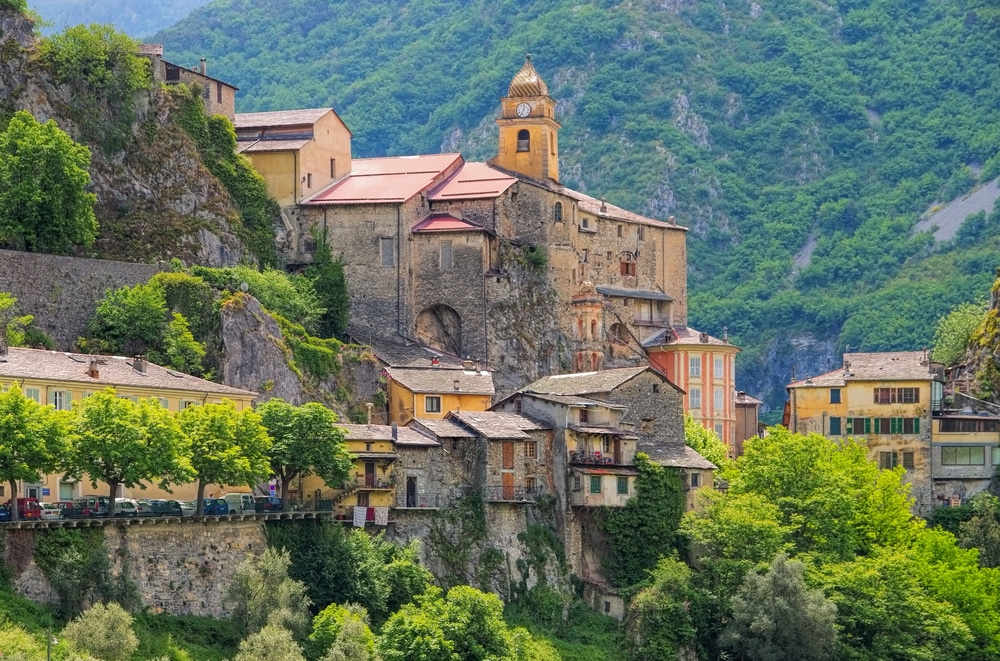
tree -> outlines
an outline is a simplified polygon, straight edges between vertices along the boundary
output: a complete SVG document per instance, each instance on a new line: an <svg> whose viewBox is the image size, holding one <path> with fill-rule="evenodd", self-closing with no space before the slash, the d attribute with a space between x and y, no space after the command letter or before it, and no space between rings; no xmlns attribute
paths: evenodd
<svg viewBox="0 0 1000 661"><path fill-rule="evenodd" d="M161 344L167 321L167 310L163 288L153 284L139 284L134 287L122 287L113 291L108 290L98 304L94 314L88 322L89 343L102 352L121 355L145 354L152 348L158 348Z"/></svg>
<svg viewBox="0 0 1000 661"><path fill-rule="evenodd" d="M496 595L482 592L469 586L455 586L444 595L439 588L433 587L416 599L417 603L406 605L389 618L376 642L376 648L384 661L406 661L419 658L434 661L526 661L525 638L518 630L510 630L503 618L503 604Z"/></svg>
<svg viewBox="0 0 1000 661"><path fill-rule="evenodd" d="M980 565L984 567L1000 567L1000 499L986 492L982 492L973 497L971 505L974 513L972 518L959 524L958 542L965 548L978 548Z"/></svg>
<svg viewBox="0 0 1000 661"><path fill-rule="evenodd" d="M312 264L305 274L312 280L314 291L325 310L319 319L317 331L321 337L335 337L343 340L350 318L350 302L342 259L334 260L324 231L323 237L316 237L317 245Z"/></svg>
<svg viewBox="0 0 1000 661"><path fill-rule="evenodd" d="M97 236L97 221L92 209L97 197L84 189L90 182L90 153L86 146L77 144L51 120L40 125L28 112L18 110L0 136L0 244L28 251L67 254L76 246L90 247Z"/></svg>
<svg viewBox="0 0 1000 661"><path fill-rule="evenodd" d="M31 315L18 315L16 305L17 299L7 292L0 292L0 346L23 346L25 339L25 330L35 318Z"/></svg>
<svg viewBox="0 0 1000 661"><path fill-rule="evenodd" d="M835 650L836 631L835 624L836 606L825 598L821 590L809 590L804 582L804 563L788 559L782 552L776 556L768 572L763 575L749 574L742 588L733 600L732 620L723 632L721 644L734 652L737 659L745 661L821 661L833 658Z"/></svg>
<svg viewBox="0 0 1000 661"><path fill-rule="evenodd" d="M322 658L327 661L367 661L374 653L374 637L371 631L367 610L357 604L348 604L344 606L331 604L313 618L313 628L308 640L310 658Z"/></svg>
<svg viewBox="0 0 1000 661"><path fill-rule="evenodd" d="M706 428L695 420L689 413L685 413L684 420L684 427L686 444L721 469L725 468L729 462L728 455L728 449L715 432Z"/></svg>
<svg viewBox="0 0 1000 661"><path fill-rule="evenodd" d="M87 473L94 488L98 478L109 485L110 503L114 503L118 486L144 488L145 481L156 481L163 489L172 484L189 482L193 475L186 440L174 416L153 400L143 399L137 403L125 398L118 397L113 389L109 388L86 397L74 412L72 424L72 439L69 463L71 474Z"/></svg>
<svg viewBox="0 0 1000 661"><path fill-rule="evenodd" d="M628 618L628 630L635 645L636 661L656 661L660 659L677 658L678 646L692 643L695 633L695 627L689 607L694 597L691 569L675 557L661 559L650 575L650 584L635 596L629 605Z"/></svg>
<svg viewBox="0 0 1000 661"><path fill-rule="evenodd" d="M306 595L306 588L304 584L289 577L288 572L291 561L288 551L268 548L258 557L248 557L238 567L224 599L231 607L231 619L245 636L259 631L271 624L290 630L297 640L303 639L308 631L310 622L309 613L310 600Z"/></svg>
<svg viewBox="0 0 1000 661"><path fill-rule="evenodd" d="M233 403L228 400L218 403L187 407L178 414L178 421L181 429L186 436L190 452L190 462L198 483L197 496L197 515L203 512L204 489L207 484L242 485L253 486L257 479L266 479L270 473L268 454L270 441L258 415L251 409L237 412Z"/></svg>
<svg viewBox="0 0 1000 661"><path fill-rule="evenodd" d="M97 603L82 613L64 628L61 635L72 643L76 649L85 651L104 661L127 661L139 647L139 641L133 630L133 617L117 603Z"/></svg>
<svg viewBox="0 0 1000 661"><path fill-rule="evenodd" d="M336 426L338 419L334 412L318 403L308 403L296 407L279 398L273 398L258 406L257 410L272 440L269 457L272 472L281 481L281 494L288 494L292 479L312 474L319 476L329 487L338 488L346 481L352 468L352 459L344 441L344 430Z"/></svg>
<svg viewBox="0 0 1000 661"><path fill-rule="evenodd" d="M172 319L167 325L162 340L164 361L161 361L163 365L185 373L197 376L202 374L204 370L202 361L206 353L205 346L194 338L187 320L182 314L176 312L172 314ZM151 354L150 358L155 362L161 362Z"/></svg>
<svg viewBox="0 0 1000 661"><path fill-rule="evenodd" d="M296 642L292 634L289 630L274 624L268 624L258 631L252 633L240 643L238 652L233 661L259 661L263 660L274 661L305 661L301 648Z"/></svg>
<svg viewBox="0 0 1000 661"><path fill-rule="evenodd" d="M960 304L946 315L939 318L935 327L932 354L934 360L950 366L959 362L965 354L971 339L976 330L984 320L987 310L987 304L984 300L976 303L968 302Z"/></svg>
<svg viewBox="0 0 1000 661"><path fill-rule="evenodd" d="M54 471L58 468L66 448L66 430L63 416L50 407L46 407L25 396L18 387L12 386L0 392L0 481L6 482L10 489L12 519L17 520L19 514L16 506L17 492L17 481L39 482L43 474Z"/></svg>

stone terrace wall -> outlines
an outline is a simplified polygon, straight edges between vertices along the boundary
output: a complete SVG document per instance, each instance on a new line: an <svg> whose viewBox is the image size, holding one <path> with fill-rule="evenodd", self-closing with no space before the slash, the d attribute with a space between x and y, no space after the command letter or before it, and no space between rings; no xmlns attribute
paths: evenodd
<svg viewBox="0 0 1000 661"><path fill-rule="evenodd" d="M165 268L161 265L127 263L0 250L0 292L9 292L18 299L19 313L35 315L35 324L52 337L60 350L69 350L78 337L84 334L87 321L92 314L97 300L101 298L106 290L143 283Z"/></svg>
<svg viewBox="0 0 1000 661"><path fill-rule="evenodd" d="M174 615L198 615L219 618L229 615L222 600L238 565L249 556L262 554L266 547L263 521L253 520L236 521L141 519L131 525L109 525L104 527L106 549L112 564L112 573L117 575L126 568L137 587L143 604L154 612L164 612ZM19 593L37 602L52 602L57 597L33 559L23 552L25 539L17 547L23 550L18 558L10 557L12 546L8 546L5 562L14 574L13 585ZM21 537L46 534L46 528L7 531Z"/></svg>

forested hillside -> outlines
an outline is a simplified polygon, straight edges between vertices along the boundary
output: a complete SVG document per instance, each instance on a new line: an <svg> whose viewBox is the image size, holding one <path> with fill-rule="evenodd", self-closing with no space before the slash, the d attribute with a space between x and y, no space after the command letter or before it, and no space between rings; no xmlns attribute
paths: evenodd
<svg viewBox="0 0 1000 661"><path fill-rule="evenodd" d="M147 0L30 0L27 5L50 25L42 26L43 33L58 32L69 26L94 23L113 24L115 28L134 37L142 37L170 26L186 16L193 9L207 4L211 0L170 0L166 2L151 2Z"/></svg>
<svg viewBox="0 0 1000 661"><path fill-rule="evenodd" d="M218 0L158 36L171 60L191 63L208 56L215 74L241 87L238 104L242 111L331 105L352 128L356 156L461 150L471 160L494 154L497 101L528 50L558 103L563 183L657 218L673 215L692 228L689 245L691 325L720 336L724 325L742 347L739 386L779 405L794 366L799 374L824 372L839 361L838 350L911 349L930 344L936 318L962 301L973 299L988 287L998 262L997 224L981 218L944 245L912 230L922 213L1000 175L1000 9L988 0L776 1L726 3L677 0L596 1L560 0L400 0L376 3L239 0Z"/></svg>

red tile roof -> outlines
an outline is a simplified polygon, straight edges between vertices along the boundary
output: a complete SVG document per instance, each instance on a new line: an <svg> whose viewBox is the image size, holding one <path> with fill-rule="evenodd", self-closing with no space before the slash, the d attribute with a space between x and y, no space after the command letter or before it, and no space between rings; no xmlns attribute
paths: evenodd
<svg viewBox="0 0 1000 661"><path fill-rule="evenodd" d="M447 154L361 159L352 160L352 170L349 175L304 201L304 204L398 203L408 200L439 183L456 171L463 162L460 154Z"/></svg>
<svg viewBox="0 0 1000 661"><path fill-rule="evenodd" d="M427 196L433 201L492 198L500 195L516 182L516 178L493 168L485 163L476 162L463 164L460 171L439 188Z"/></svg>
<svg viewBox="0 0 1000 661"><path fill-rule="evenodd" d="M439 213L430 215L412 227L413 233L424 232L465 231L486 231L483 227L463 220L446 213Z"/></svg>

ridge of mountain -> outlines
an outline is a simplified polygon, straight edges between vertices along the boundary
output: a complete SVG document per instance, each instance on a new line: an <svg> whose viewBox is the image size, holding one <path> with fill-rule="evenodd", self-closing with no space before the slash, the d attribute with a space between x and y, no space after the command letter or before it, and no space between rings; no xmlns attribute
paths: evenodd
<svg viewBox="0 0 1000 661"><path fill-rule="evenodd" d="M511 66L529 49L559 104L561 172L565 184L652 217L674 215L691 229L689 256L692 325L716 335L723 331L744 348L737 377L742 389L763 397L772 411L779 406L791 374L822 373L840 350L911 349L930 344L936 319L961 301L974 299L992 280L1000 243L993 225L962 231L946 243L912 230L922 212L937 201L948 202L1000 173L1000 70L1000 11L985 0L948 3L781 0L724 5L668 0L618 2L441 0L365 4L333 0L320 10L304 0L276 4L252 0L224 0L199 8L179 24L158 34L171 61L193 63L206 56L214 74L240 87L240 111L333 106L352 129L358 157L460 151L473 160L495 153L494 112ZM796 268L794 259L809 243L810 259Z"/></svg>
<svg viewBox="0 0 1000 661"><path fill-rule="evenodd" d="M144 0L29 0L28 4L31 10L37 13L48 25L41 25L41 31L45 34L57 33L69 26L80 24L112 24L118 30L137 38L152 34L174 24L186 16L194 9L208 4L211 0L171 0L167 2L151 2Z"/></svg>

